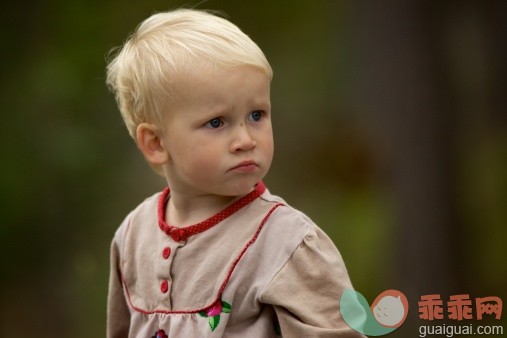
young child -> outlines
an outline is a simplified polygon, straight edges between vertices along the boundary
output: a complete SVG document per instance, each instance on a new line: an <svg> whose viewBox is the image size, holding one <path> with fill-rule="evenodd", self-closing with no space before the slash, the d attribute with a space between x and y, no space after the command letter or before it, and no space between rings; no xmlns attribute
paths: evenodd
<svg viewBox="0 0 507 338"><path fill-rule="evenodd" d="M277 337L360 337L346 325L340 315L339 302L342 290L352 287L342 258L331 240L308 217L268 191L262 181L270 166L273 154L270 96L271 67L259 47L236 26L224 19L203 11L181 9L152 15L140 25L107 67L107 82L114 93L127 128L149 164L166 178L168 188L148 198L128 215L115 234L111 249L111 268L108 302L108 337Z"/></svg>

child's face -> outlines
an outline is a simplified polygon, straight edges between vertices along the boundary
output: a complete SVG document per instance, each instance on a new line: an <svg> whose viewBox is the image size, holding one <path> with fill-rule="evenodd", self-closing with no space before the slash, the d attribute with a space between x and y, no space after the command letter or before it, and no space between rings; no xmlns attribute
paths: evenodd
<svg viewBox="0 0 507 338"><path fill-rule="evenodd" d="M180 191L184 193L211 194L225 196L238 196L248 193L256 183L264 177L270 166L273 154L273 141L270 111L270 81L264 72L253 67L245 66L238 66L233 68L195 72L187 77L186 85L182 88L180 97L170 115L161 141L168 153L169 159L165 166L167 177L173 191Z"/></svg>

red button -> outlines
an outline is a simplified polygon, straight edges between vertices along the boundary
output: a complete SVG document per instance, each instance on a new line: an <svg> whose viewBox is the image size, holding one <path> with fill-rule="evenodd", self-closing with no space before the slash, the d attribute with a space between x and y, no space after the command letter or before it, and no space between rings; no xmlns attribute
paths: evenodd
<svg viewBox="0 0 507 338"><path fill-rule="evenodd" d="M167 259L170 255L171 251L170 247L165 247L163 250L162 255L164 259Z"/></svg>
<svg viewBox="0 0 507 338"><path fill-rule="evenodd" d="M170 234L174 241L185 241L186 239L186 235L184 230L183 229L173 228L170 230Z"/></svg>
<svg viewBox="0 0 507 338"><path fill-rule="evenodd" d="M160 289L162 293L166 293L167 292L169 287L168 282L169 281L165 280L161 282Z"/></svg>

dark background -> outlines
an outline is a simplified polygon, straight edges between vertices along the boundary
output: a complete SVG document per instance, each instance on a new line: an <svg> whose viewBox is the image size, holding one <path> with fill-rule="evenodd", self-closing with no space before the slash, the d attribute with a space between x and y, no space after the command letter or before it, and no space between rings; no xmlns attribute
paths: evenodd
<svg viewBox="0 0 507 338"><path fill-rule="evenodd" d="M506 81L507 1L304 1L241 1L209 0L196 8L221 10L262 48L273 67L272 100L276 150L273 166L265 181L271 191L306 213L333 238L345 260L354 285L370 302L384 289L399 289L409 297L410 310L407 324L390 336L413 337L417 326L430 323L417 320L417 301L422 294L440 293L445 302L449 295L466 293L473 297L500 296L507 302L506 228L507 214L507 146ZM53 1L4 3L1 18L1 134L0 315L0 337L102 337L105 331L109 244L114 232L127 213L149 195L161 190L165 183L147 166L126 132L112 96L104 86L107 51L123 42L141 21L156 11L198 4L191 1Z"/></svg>

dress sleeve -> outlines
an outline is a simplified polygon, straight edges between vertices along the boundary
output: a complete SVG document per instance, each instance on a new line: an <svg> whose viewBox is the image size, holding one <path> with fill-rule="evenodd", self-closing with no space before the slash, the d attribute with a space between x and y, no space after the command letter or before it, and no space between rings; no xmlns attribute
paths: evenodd
<svg viewBox="0 0 507 338"><path fill-rule="evenodd" d="M124 338L128 336L130 323L130 312L123 292L121 271L120 266L120 252L117 239L118 237L118 233L111 245L110 261L111 259L107 309L107 338Z"/></svg>
<svg viewBox="0 0 507 338"><path fill-rule="evenodd" d="M327 337L356 338L364 336L350 328L344 321L340 313L339 303L342 292L346 288L352 288L344 263L338 251L333 243L321 229L314 227L307 235L286 263L270 282L261 296L261 302L273 306L277 316L282 336L287 337Z"/></svg>

